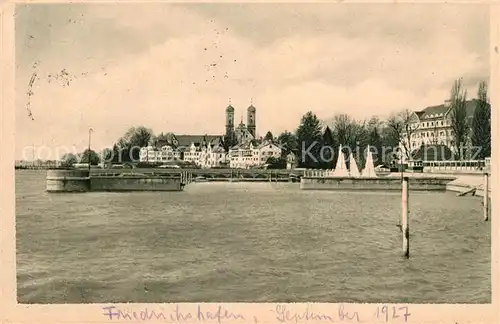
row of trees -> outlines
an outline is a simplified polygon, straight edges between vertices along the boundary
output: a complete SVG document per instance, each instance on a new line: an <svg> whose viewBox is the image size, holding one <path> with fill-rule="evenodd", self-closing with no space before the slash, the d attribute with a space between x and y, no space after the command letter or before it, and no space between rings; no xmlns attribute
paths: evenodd
<svg viewBox="0 0 500 324"><path fill-rule="evenodd" d="M393 114L386 120L381 120L376 115L366 120L357 120L346 114L340 114L334 117L332 122L324 128L322 124L315 114L310 111L305 114L295 132L285 131L275 138L271 132L266 133L264 140L271 140L280 144L284 150L281 158L271 162L275 166L286 166L286 157L291 153L296 155L299 167L332 169L337 161L339 146L342 145L344 153L352 152L360 166L364 165L365 151L368 145L373 148L375 165L382 164L388 164L402 156L411 159L414 151L410 146L410 139L418 130L418 123L412 123L412 119L417 117L409 110L404 110ZM481 82L478 87L474 113L471 121L467 109L467 92L463 87L461 80L456 80L452 87L450 97L450 112L451 127L454 138L455 152L460 155L456 159L463 158L462 148L464 144L479 151L475 159L482 159L491 155L491 112L488 95L488 88L486 82ZM110 149L106 149L99 155L93 151L86 151L77 155L69 154L62 159L67 165L77 162L97 164L102 159L112 162L130 162L139 160L139 149L151 143L156 146L162 146L172 142L173 133L161 133L155 136L151 129L142 126L130 128ZM226 138L223 143L226 150L236 143Z"/></svg>
<svg viewBox="0 0 500 324"><path fill-rule="evenodd" d="M139 161L140 148L148 145L151 140L155 143L161 144L166 143L170 139L169 134L164 134L162 133L155 137L153 134L152 130L142 126L137 127L132 127L121 137L118 140L111 149L109 148L105 149L99 154L92 150L86 150L79 154L68 153L62 158L63 166L68 166L77 162L82 163L87 163L90 161L91 165L99 164L103 160L108 162L117 163L136 161Z"/></svg>
<svg viewBox="0 0 500 324"><path fill-rule="evenodd" d="M356 156L356 160L361 164L364 164L364 151L368 145L375 148L377 152L381 152L384 145L392 148L397 147L398 140L390 130L379 118L374 116L368 120L362 121L357 120L346 114L341 114L334 117L332 123L324 128L321 122L315 114L311 112L307 112L302 118L300 124L294 134L286 130L275 139L284 149L282 159L286 159L286 156L291 153L296 155L299 167L331 169L335 167L340 146L341 144L343 148L342 152L346 154L350 151ZM382 164L384 161L382 154L373 155L375 164ZM389 155L392 151L386 151Z"/></svg>
<svg viewBox="0 0 500 324"><path fill-rule="evenodd" d="M90 160L90 164L94 165L99 164L101 158L96 152L92 150L86 149L85 151L77 154L72 153L68 153L63 156L62 159L62 166L65 167L69 167L76 163L88 163Z"/></svg>
<svg viewBox="0 0 500 324"><path fill-rule="evenodd" d="M314 113L309 112L304 115L295 133L284 132L274 139L284 148L282 160L292 151L297 157L299 167L333 169L338 158L339 147L341 144L345 155L348 151L353 153L360 167L364 164L366 146L371 145L375 164L390 164L402 156L407 159L411 159L416 150L410 146L412 136L418 131L419 125L414 118L418 118L411 110L404 110L393 114L386 120L380 120L376 115L367 120L357 120L346 114L341 114L334 117L333 122L324 129L320 121ZM491 110L489 102L487 83L483 82L479 83L472 120L467 109L467 94L460 79L454 82L450 96L450 116L454 150L456 159L470 158L473 151L477 152L475 159L483 159L491 155ZM267 132L265 139L273 139L272 132ZM464 153L464 146L467 152ZM435 136L437 140L437 130Z"/></svg>

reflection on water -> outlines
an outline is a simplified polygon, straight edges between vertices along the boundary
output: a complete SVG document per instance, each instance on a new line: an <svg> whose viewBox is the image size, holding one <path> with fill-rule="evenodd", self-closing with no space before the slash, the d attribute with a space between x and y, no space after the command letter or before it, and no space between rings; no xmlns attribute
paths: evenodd
<svg viewBox="0 0 500 324"><path fill-rule="evenodd" d="M184 192L49 194L45 192L44 171L16 171L17 250L18 294L20 303L187 302L210 301L242 302L309 301L336 302L487 303L491 301L490 274L490 222L483 222L481 200L476 197L458 197L450 193L410 193L411 259L405 261L401 256L401 233L396 225L400 216L400 198L398 193L355 193L300 191L295 183L197 183L188 186Z"/></svg>

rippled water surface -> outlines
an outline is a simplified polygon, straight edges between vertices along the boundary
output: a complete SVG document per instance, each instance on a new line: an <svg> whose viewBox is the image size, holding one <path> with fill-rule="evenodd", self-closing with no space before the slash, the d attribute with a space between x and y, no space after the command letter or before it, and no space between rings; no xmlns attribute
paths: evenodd
<svg viewBox="0 0 500 324"><path fill-rule="evenodd" d="M396 193L354 193L300 191L296 183L201 183L189 185L184 192L46 194L45 189L45 171L16 171L17 257L18 298L21 303L141 302L221 301L272 302L312 301L339 302L489 303L491 299L490 270L490 222L483 222L481 200L476 197L457 197L452 193L411 193L411 257L408 261L401 257L401 233L396 225L400 216L400 196Z"/></svg>

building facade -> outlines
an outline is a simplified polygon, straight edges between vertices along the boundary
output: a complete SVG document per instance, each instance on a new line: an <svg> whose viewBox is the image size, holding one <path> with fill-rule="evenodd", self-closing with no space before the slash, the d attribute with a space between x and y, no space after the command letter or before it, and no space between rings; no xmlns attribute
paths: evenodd
<svg viewBox="0 0 500 324"><path fill-rule="evenodd" d="M410 135L403 134L403 140L405 145L412 153L418 150L423 146L433 145L438 146L447 146L452 152L456 152L456 145L452 125L451 102L448 100L440 105L427 107L420 111L413 112L409 119ZM466 121L471 127L475 109L478 103L475 98L466 102ZM470 147L470 143L471 133L467 137L467 143L463 143L463 147ZM403 143L400 143L400 149L404 149Z"/></svg>
<svg viewBox="0 0 500 324"><path fill-rule="evenodd" d="M166 145L159 148L152 146L142 147L140 150L140 154L139 156L140 162L157 164L173 162L181 160L180 152L179 152L173 147L169 145Z"/></svg>
<svg viewBox="0 0 500 324"><path fill-rule="evenodd" d="M151 143L146 147L141 148L140 157L140 162L157 163L165 163L179 161L189 162L204 168L220 167L228 164L232 167L239 168L247 168L252 166L263 165L269 157L281 157L281 148L272 143L258 143L256 140L256 108L251 104L247 109L247 124L243 123L243 118L238 126L235 127L235 108L230 105L225 110L225 135L176 135L172 133L168 133L162 136L161 143ZM227 139L230 143L224 143ZM229 147L228 151L223 147Z"/></svg>
<svg viewBox="0 0 500 324"><path fill-rule="evenodd" d="M194 162L202 168L209 168L220 167L225 165L227 161L227 154L225 150L222 146L216 146L208 145L205 147L201 147L200 154L198 160Z"/></svg>
<svg viewBox="0 0 500 324"><path fill-rule="evenodd" d="M248 142L239 144L231 148L229 152L229 162L230 168L246 169L265 165L267 161L270 157L278 158L281 157L282 152L282 148L276 144L269 141L265 141L259 144L255 141L250 141Z"/></svg>
<svg viewBox="0 0 500 324"><path fill-rule="evenodd" d="M184 161L193 163L202 168L207 168L220 167L226 164L227 158L227 154L224 148L220 145L214 145L209 143L202 146L196 145L193 142L187 151L184 152Z"/></svg>

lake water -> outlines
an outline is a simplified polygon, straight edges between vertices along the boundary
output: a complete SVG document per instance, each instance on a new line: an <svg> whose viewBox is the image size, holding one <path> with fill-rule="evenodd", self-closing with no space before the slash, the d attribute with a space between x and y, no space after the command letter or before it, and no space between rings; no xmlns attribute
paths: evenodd
<svg viewBox="0 0 500 324"><path fill-rule="evenodd" d="M216 302L398 302L427 303L491 303L491 222L483 222L481 199L477 197L457 197L452 193L410 193L411 258L407 260L402 257L401 232L397 226L401 209L399 193L373 193L300 191L297 183L201 183L188 185L184 192L50 194L45 192L45 171L16 170L17 264L18 296L19 303L187 302L211 301Z"/></svg>

